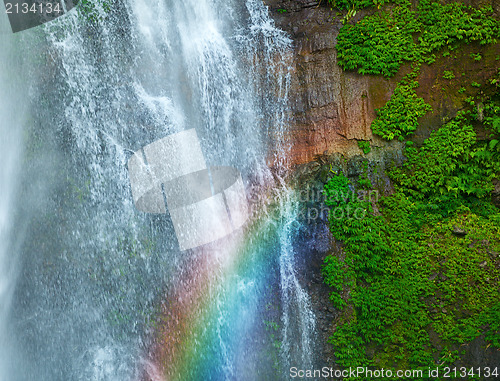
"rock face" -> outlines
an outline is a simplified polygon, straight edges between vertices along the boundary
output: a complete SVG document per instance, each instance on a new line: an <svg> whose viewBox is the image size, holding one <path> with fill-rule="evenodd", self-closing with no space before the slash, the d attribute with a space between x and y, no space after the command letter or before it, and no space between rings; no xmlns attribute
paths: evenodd
<svg viewBox="0 0 500 381"><path fill-rule="evenodd" d="M363 76L354 72L345 72L337 65L336 39L341 28L343 15L339 10L330 8L326 0L317 1L307 0L265 0L277 25L289 33L293 40L294 48L293 74L290 95L292 114L292 124L289 138L293 146L291 160L295 165L309 162L319 155L339 152L348 157L363 154L357 145L357 140L369 140L372 146L384 149L391 144L373 135L370 126L376 115L376 109L382 107L390 98L399 80L410 71L409 65L403 66L396 76L388 79L377 76ZM456 112L462 108L466 95L457 93L464 81L483 83L494 74L500 63L496 58L500 44L484 47L470 45L463 56L437 57L437 61L430 66L423 65L419 79L420 85L416 92L433 106L433 112L422 118L420 131L415 132L417 138L426 139L433 127L455 116ZM474 6L490 4L500 13L498 2L494 0L470 0ZM455 80L443 80L443 70L451 70L459 74ZM375 10L361 10L351 21L355 22ZM483 59L479 61L470 60L469 52L481 52ZM372 155L377 155L375 149Z"/></svg>
<svg viewBox="0 0 500 381"><path fill-rule="evenodd" d="M320 191L333 170L341 169L353 182L360 177L361 163L368 159L370 175L384 172L393 163L400 164L404 159L401 152L402 144L396 141L387 142L372 134L370 126L376 115L376 109L386 104L401 78L410 72L410 65L403 65L395 77L363 76L353 72L344 72L337 63L336 41L345 12L330 8L326 0L264 0L278 26L289 33L293 41L294 51L292 80L290 92L291 110L292 114L289 139L292 146L290 161L300 166L294 174L298 179L294 189L304 190L312 187L315 194ZM414 136L417 143L427 138L432 130L455 116L458 110L462 109L466 98L480 91L488 91L487 80L493 76L500 67L500 44L485 46L471 44L446 57L436 53L436 62L431 65L422 65L418 79L420 86L416 93L432 106L433 110L419 121L420 125ZM319 365L330 366L334 360L333 348L325 343L335 329L334 320L338 312L332 308L328 298L329 290L322 281L320 270L325 257L339 250L339 245L326 229L326 220L324 215L309 212L313 210L323 210L324 204L304 203L304 216L321 216L312 220L308 219L300 251L304 260L299 267L299 279L309 294L317 320ZM466 347L465 361L478 366L498 362L498 354L492 350L487 353L482 352L484 338L480 337ZM387 177L371 178L375 189L383 196L392 192L392 184ZM500 0L461 0L466 4L476 6L491 5L500 18ZM361 140L370 141L372 151L365 155L357 144ZM500 207L500 182L496 182L492 200ZM352 20L353 23L375 10L361 10ZM450 80L442 78L445 70L455 72L455 78ZM482 59L477 62L470 55L481 53ZM480 90L469 85L474 81L482 85ZM477 131L479 139L485 136L485 131ZM465 232L457 228L456 234L462 236ZM466 86L467 92L459 91Z"/></svg>
<svg viewBox="0 0 500 381"><path fill-rule="evenodd" d="M302 0L298 1L288 1L270 0L268 5L272 9L287 9L287 12L276 13L276 21L279 26L290 33L294 42L294 71L290 95L293 125L290 129L293 148L292 162L299 164L313 160L316 155L335 152L341 152L349 156L361 153L356 140L373 140L370 125L376 115L375 110L387 102L397 82L396 79L386 80L379 77L364 77L356 73L346 73L337 65L336 38L342 25L340 17L335 18L335 12L326 7L318 6L318 2ZM382 141L377 141L377 145L382 145Z"/></svg>

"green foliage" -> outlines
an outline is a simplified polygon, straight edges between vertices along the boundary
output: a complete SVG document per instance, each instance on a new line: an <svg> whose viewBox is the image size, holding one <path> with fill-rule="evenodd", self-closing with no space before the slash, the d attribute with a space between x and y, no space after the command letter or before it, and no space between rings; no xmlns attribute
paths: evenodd
<svg viewBox="0 0 500 381"><path fill-rule="evenodd" d="M388 140L392 140L396 138L401 141L408 135L414 132L418 126L418 119L433 109L423 99L417 96L415 90L419 85L415 79L416 73L412 73L402 80L398 85L388 103L381 108L377 110L377 117L373 122L371 127L374 133Z"/></svg>
<svg viewBox="0 0 500 381"><path fill-rule="evenodd" d="M491 16L493 12L492 8L488 7L477 9L465 5L459 2L455 2L443 5L438 0L421 0L419 3L419 17L424 27L422 31L422 35L419 37L420 47L427 54L440 49L446 46L453 46L456 42L464 41L468 43L473 42L478 42L482 45L495 43L500 34L500 29L498 21Z"/></svg>
<svg viewBox="0 0 500 381"><path fill-rule="evenodd" d="M351 9L349 9L346 15L343 17L342 22L343 26L345 24L353 17L357 14L357 11L353 8Z"/></svg>
<svg viewBox="0 0 500 381"><path fill-rule="evenodd" d="M407 160L401 167L391 169L390 175L395 185L395 192L378 203L375 215L372 203L352 197L353 187L343 174L334 177L324 186L328 205L333 207L329 216L330 229L336 239L343 242L342 256L327 256L323 269L324 282L332 288L330 298L335 307L343 310L330 341L334 347L337 364L342 367L373 366L379 369L425 369L439 358L440 367L460 359L462 347L483 333L490 346L500 347L500 306L497 287L500 283L500 212L490 201L493 179L498 179L500 171L500 101L498 97L484 103L480 98L468 97L465 101L471 108L436 130L419 148L407 141L405 152ZM492 17L492 7L475 9L458 2L443 3L437 0L420 0L414 5L408 0L400 0L391 8L385 8L341 29L337 41L338 62L344 70L355 70L361 74L393 76L405 62L412 62L417 69L423 63L431 64L440 49L446 57L462 43L476 42L482 45L495 43L500 34L500 23ZM413 71L398 84L389 102L377 111L377 117L372 124L373 132L388 140L402 140L418 128L418 119L432 109L416 92L418 71ZM353 10L378 4L368 0L337 0L330 3ZM358 187L369 188L368 163L364 161ZM479 123L490 132L489 137L479 141L475 128ZM443 79L455 79L453 71L444 71ZM457 226L467 233L464 238L453 233ZM499 76L489 80L489 85L499 87ZM364 212L337 214L338 208ZM482 60L481 53L470 55L476 61ZM358 142L359 147L365 152L365 142ZM463 86L458 92L462 94L467 90ZM474 81L472 87L481 87Z"/></svg>
<svg viewBox="0 0 500 381"><path fill-rule="evenodd" d="M367 160L363 162L362 167L362 172L359 178L358 183L359 187L363 188L368 190L372 188L372 184L370 179L368 175L369 171L369 167L368 160Z"/></svg>
<svg viewBox="0 0 500 381"><path fill-rule="evenodd" d="M387 77L391 77L396 73L403 62L433 63L435 59L434 53L445 47L453 48L458 42L478 42L483 45L495 42L500 35L500 27L498 21L491 17L492 8L475 9L460 3L441 4L438 0L423 0L419 1L417 10L412 9L410 0L401 0L391 11L379 12L364 18L356 24L344 26L340 31L337 42L338 60L340 66L345 70L356 70L362 74L380 74Z"/></svg>
<svg viewBox="0 0 500 381"><path fill-rule="evenodd" d="M337 207L343 204L347 203L350 197L349 180L341 174L342 175L335 176L326 184L324 188L325 200L325 204L328 206Z"/></svg>
<svg viewBox="0 0 500 381"><path fill-rule="evenodd" d="M370 143L369 141L358 141L358 147L362 150L364 154L368 154L371 150Z"/></svg>
<svg viewBox="0 0 500 381"><path fill-rule="evenodd" d="M92 23L97 23L102 21L111 10L111 0L79 0L78 11L81 17L88 21Z"/></svg>
<svg viewBox="0 0 500 381"><path fill-rule="evenodd" d="M470 96L465 99L465 103L469 104L470 106L474 106L475 104L474 97Z"/></svg>
<svg viewBox="0 0 500 381"><path fill-rule="evenodd" d="M400 168L395 168L391 174L396 184L396 192L378 203L382 214L374 214L369 203L358 199L350 199L347 204L351 208L364 208L367 213L363 219L349 218L340 219L330 214L329 223L334 237L343 242L342 256L326 257L323 272L325 283L332 287L331 299L335 306L343 311L338 322L338 327L329 341L334 346L337 365L342 367L373 366L379 369L425 369L436 366L435 358L439 357L441 367L460 359L462 347L483 333L490 346L500 347L500 304L498 300L498 286L500 282L500 260L497 256L500 251L500 211L490 203L491 180L500 172L500 139L494 138L488 141L478 141L471 123L475 117L470 113L463 112L436 131L418 148L408 141L406 148L407 162ZM500 101L485 102L483 125L495 134L500 128ZM330 180L325 186L326 194L349 190L349 181L342 174ZM467 233L464 238L453 233L457 226ZM367 166L363 165L363 173L367 173Z"/></svg>
<svg viewBox="0 0 500 381"><path fill-rule="evenodd" d="M493 143L486 144L477 141L474 129L466 117L466 113L460 113L456 118L433 133L420 149L414 148L411 144L407 144L406 153L408 160L402 167L394 170L393 175L395 180L408 192L419 198L442 195L446 195L455 197L460 196L474 195L480 198L489 195L492 189L492 180L500 170L499 155L493 149L497 146Z"/></svg>
<svg viewBox="0 0 500 381"><path fill-rule="evenodd" d="M500 333L500 303L498 300L489 310L482 312L481 316L480 325L487 325L491 328L486 332L486 340L492 343L492 345L498 348L500 347L500 335L497 333Z"/></svg>
<svg viewBox="0 0 500 381"><path fill-rule="evenodd" d="M340 294L343 289L344 285L344 278L343 274L344 270L344 264L340 262L338 258L333 256L329 256L325 258L324 265L322 269L322 274L325 280L325 283L333 289L333 292L330 293L330 298L335 308L340 308L344 307L346 303Z"/></svg>
<svg viewBox="0 0 500 381"><path fill-rule="evenodd" d="M334 7L341 9L360 9L370 7L379 7L387 3L396 2L389 0L328 0L329 3Z"/></svg>
<svg viewBox="0 0 500 381"><path fill-rule="evenodd" d="M454 79L455 77L455 76L452 71L448 71L446 69L443 73L443 78L446 79Z"/></svg>
<svg viewBox="0 0 500 381"><path fill-rule="evenodd" d="M500 99L498 99L494 102L487 102L484 106L484 118L483 122L486 127L494 133L500 134Z"/></svg>
<svg viewBox="0 0 500 381"><path fill-rule="evenodd" d="M474 81L474 82L471 83L471 86L479 88L480 87L482 86L478 83Z"/></svg>
<svg viewBox="0 0 500 381"><path fill-rule="evenodd" d="M487 250L500 250L500 229L486 218L478 216L467 210L455 214L443 222L430 227L437 218L430 211L424 217L428 224L420 226L412 219L426 209L422 202L415 203L402 193L396 193L384 202L385 219L371 214L362 220L347 220L340 222L331 218L331 230L335 237L343 237L345 260L327 256L323 273L326 283L333 287L331 299L337 308L342 308L347 304L353 305L352 315L346 316L347 323L340 325L331 338L338 364L344 367L373 365L379 368L423 368L434 365L433 354L437 352L430 339L430 329L437 333L442 341L457 345L469 342L485 331L492 345L498 345L498 320L498 306L496 286L500 280L500 273L482 246L472 249L468 246L475 242L488 242ZM459 239L451 233L456 224L470 231L468 239ZM340 292L347 286L350 290L350 299L345 299ZM367 347L378 348L373 356L368 356ZM485 268L477 265L486 262Z"/></svg>
<svg viewBox="0 0 500 381"><path fill-rule="evenodd" d="M418 27L413 20L408 7L400 7L398 13L381 12L365 18L353 25L347 25L342 28L338 36L336 48L338 52L338 64L346 70L356 70L362 74L381 74L387 77L395 75L403 61L412 61L415 45L412 34L418 32Z"/></svg>
<svg viewBox="0 0 500 381"><path fill-rule="evenodd" d="M473 54L475 53L471 54L471 58L472 58L477 61L479 61L483 58L482 57L480 53Z"/></svg>
<svg viewBox="0 0 500 381"><path fill-rule="evenodd" d="M489 325L489 329L485 330L493 345L498 346L499 341L494 339L495 335L499 333L498 321L494 322L498 312L498 292L495 285L500 279L500 271L496 268L492 257L487 253L500 249L500 230L499 225L488 219L474 214L468 208L464 207L450 219L439 222L427 232L427 242L432 248L433 271L443 274L447 278L443 281L434 280L433 285L435 289L433 296L429 301L429 306L433 314L433 319L439 320L434 325L434 329L444 341L462 344L469 342L478 336L484 330L483 326ZM454 226L459 226L469 231L465 239L456 238L452 233ZM442 261L446 261L446 266L441 265Z"/></svg>

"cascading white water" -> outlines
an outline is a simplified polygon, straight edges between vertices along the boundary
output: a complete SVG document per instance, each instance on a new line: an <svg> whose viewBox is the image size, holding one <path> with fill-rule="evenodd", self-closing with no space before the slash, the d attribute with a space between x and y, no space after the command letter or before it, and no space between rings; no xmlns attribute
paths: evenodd
<svg viewBox="0 0 500 381"><path fill-rule="evenodd" d="M299 283L295 266L295 251L292 240L299 223L296 219L296 211L297 205L293 201L290 194L285 194L282 207L284 219L284 224L279 233L280 237L280 255L279 259L280 269L280 284L282 296L282 333L283 337L282 356L284 367L288 369L295 367L302 369L312 369L315 363L314 352L314 346L315 316L311 309L309 296ZM299 339L293 336L299 334Z"/></svg>
<svg viewBox="0 0 500 381"><path fill-rule="evenodd" d="M24 44L20 36L11 36L7 18L0 19L0 61L2 65L0 72L0 381L10 381L13 370L12 364L16 346L15 339L10 330L9 318L13 295L18 272L18 243L22 238L24 226L21 219L16 214L19 201L17 195L20 178L19 174L23 159L23 135L26 122L28 118L27 111L27 100L28 92L23 80L22 48Z"/></svg>
<svg viewBox="0 0 500 381"><path fill-rule="evenodd" d="M267 162L273 162L278 177L285 171L287 151L285 141L289 77L290 41L284 33L275 28L261 0L213 0L159 1L131 0L124 3L94 1L90 16L79 8L39 29L24 32L27 39L41 35L39 64L40 76L29 104L34 110L34 128L27 134L37 147L28 163L41 162L43 171L23 170L25 189L32 183L43 184L43 201L27 229L27 236L22 245L23 266L12 311L13 330L22 352L16 363L25 365L25 369L7 380L125 380L138 378L137 362L146 345L145 338L163 288L173 283L186 262L185 256L179 252L169 217L139 214L133 205L126 164L131 154L145 145L170 134L191 128L196 128L208 163L212 165L230 165L240 170L247 185L264 185L274 181ZM307 298L296 277L292 242L294 214L291 202L284 202L278 236L279 279L282 309L282 366L311 366L314 322ZM15 188L16 159L19 155L21 130L11 130L16 118L8 112L9 102L1 103L1 132L8 131L13 140L2 154L2 176L9 180L0 184L0 223L11 221L13 203L9 198ZM219 312L216 330L219 342L216 347L223 354L224 380L237 377L232 363L234 346L227 344L227 328L232 325L220 299L215 309ZM9 309L8 302L15 279L10 273L9 249L1 239L0 247L0 335ZM256 300L252 278L240 281L246 300ZM8 62L8 49L1 49L1 63ZM0 225L0 234L12 235L7 225ZM9 76L2 68L2 87ZM245 313L258 314L258 308L247 308ZM0 381L5 376L0 358ZM256 379L251 375L240 375L242 379Z"/></svg>

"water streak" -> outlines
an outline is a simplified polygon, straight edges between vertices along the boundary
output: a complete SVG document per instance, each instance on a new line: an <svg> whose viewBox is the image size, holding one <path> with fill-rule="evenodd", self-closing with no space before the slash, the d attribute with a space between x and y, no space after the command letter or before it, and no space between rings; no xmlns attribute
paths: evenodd
<svg viewBox="0 0 500 381"><path fill-rule="evenodd" d="M33 125L26 137L34 148L21 171L22 195L37 201L36 214L31 218L19 248L23 266L14 291L13 209L22 130L12 128L26 112L13 112L14 98L1 100L1 135L9 138L1 148L0 219L0 352L4 358L6 323L12 324L21 353L15 363L23 365L24 371L7 377L6 365L0 359L0 380L92 380L181 379L248 380L269 379L273 365L262 343L266 303L279 305L280 370L275 378L287 379L283 369L292 365L312 366L314 323L307 296L296 278L294 242L296 219L290 195L284 184L289 148L286 141L290 79L291 42L285 33L276 28L261 0L182 0L130 1L95 2L91 16L78 9L41 28L26 32L25 38L35 39L41 52L36 57L40 75L34 83L29 104L33 111ZM247 186L260 195L272 188L278 188L284 202L276 206L283 216L277 222L255 205L256 215L248 229L231 239L197 251L180 252L169 217L139 213L133 206L126 164L132 153L159 138L190 128L196 128L208 165L227 165L239 169ZM7 45L0 54L1 64L12 62ZM275 283L280 294L276 300L266 294ZM43 191L33 199L30 189L35 183ZM9 72L2 71L1 84L8 88ZM165 358L172 359L172 367L165 366Z"/></svg>

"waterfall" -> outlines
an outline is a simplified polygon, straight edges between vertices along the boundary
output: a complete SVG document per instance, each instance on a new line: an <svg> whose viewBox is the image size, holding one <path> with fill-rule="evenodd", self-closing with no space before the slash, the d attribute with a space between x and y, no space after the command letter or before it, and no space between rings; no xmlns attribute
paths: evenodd
<svg viewBox="0 0 500 381"><path fill-rule="evenodd" d="M22 32L28 48L23 55L32 77L26 108L34 115L23 130L22 112L12 113L8 107L21 107L14 97L3 96L1 134L10 137L2 151L0 217L0 355L6 350L6 331L16 338L15 374L8 374L0 357L0 380L95 380L182 379L268 380L272 361L260 352L266 287L274 282L279 290L280 364L279 379L287 379L286 366L312 367L314 323L307 296L296 278L293 239L296 220L292 198L282 179L287 169L287 106L290 77L291 40L274 26L261 0L112 1L94 0L43 26ZM141 213L135 208L126 163L133 153L161 138L195 128L207 163L212 166L230 166L240 171L246 187L262 195L268 188L278 188L284 202L276 206L282 215L277 221L257 210L247 230L228 243L216 243L200 250L180 251L170 215ZM22 237L13 233L14 207L27 223ZM2 91L8 80L22 82L20 73L12 76L2 70ZM30 208L17 207L13 195L30 200ZM11 62L8 46L0 52L2 64ZM18 267L10 237L18 239L19 263ZM29 149L22 153L20 140L24 133ZM21 40L15 35L1 44Z"/></svg>
<svg viewBox="0 0 500 381"><path fill-rule="evenodd" d="M280 232L280 243L281 247L279 260L280 266L280 280L283 308L281 319L283 324L282 329L283 340L282 355L283 362L288 369L295 366L300 369L313 369L315 362L313 347L314 343L315 317L311 309L309 297L300 284L295 269L295 251L293 246L292 239L298 223L296 219L296 206L290 199L285 199L283 208L284 212L284 225ZM299 339L293 339L294 335L299 335ZM297 347L297 342L300 343Z"/></svg>
<svg viewBox="0 0 500 381"><path fill-rule="evenodd" d="M22 161L23 145L23 131L28 118L27 111L27 101L28 91L23 82L23 71L24 67L21 54L24 42L20 37L10 35L10 29L7 19L1 19L0 24L0 60L2 67L0 74L0 185L0 381L8 381L12 379L12 362L16 347L9 319L16 279L18 274L18 259L19 253L18 242L22 239L23 231L23 221L19 219L16 210L20 201L17 196L19 184L19 172Z"/></svg>

